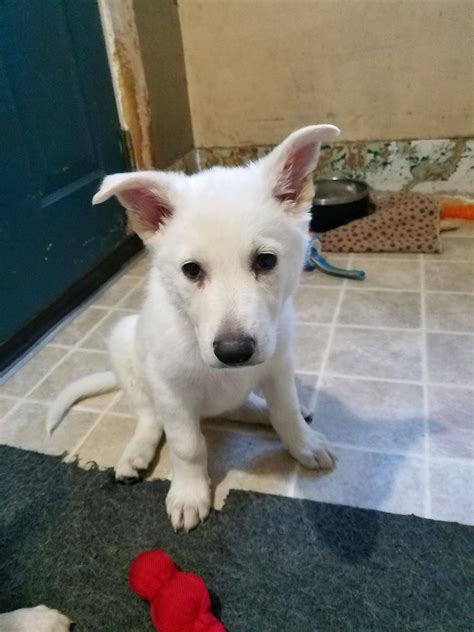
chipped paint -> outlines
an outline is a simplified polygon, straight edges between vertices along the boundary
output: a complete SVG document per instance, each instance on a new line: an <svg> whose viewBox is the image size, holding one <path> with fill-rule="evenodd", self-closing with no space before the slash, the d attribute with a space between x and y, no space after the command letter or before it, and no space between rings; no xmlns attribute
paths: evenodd
<svg viewBox="0 0 474 632"><path fill-rule="evenodd" d="M316 176L320 178L337 176L343 176L365 180L374 190L385 191L409 190L422 193L439 193L469 195L474 193L474 139L437 139L435 140L417 140L366 142L342 142L323 146ZM252 146L231 148L200 148L195 150L195 159L196 167L201 169L216 165L230 166L257 159L270 151L272 146Z"/></svg>
<svg viewBox="0 0 474 632"><path fill-rule="evenodd" d="M153 145L151 129L151 117L148 94L132 0L99 0L99 6L118 110L121 127L129 133L133 152L131 158L135 169L148 169L153 168Z"/></svg>

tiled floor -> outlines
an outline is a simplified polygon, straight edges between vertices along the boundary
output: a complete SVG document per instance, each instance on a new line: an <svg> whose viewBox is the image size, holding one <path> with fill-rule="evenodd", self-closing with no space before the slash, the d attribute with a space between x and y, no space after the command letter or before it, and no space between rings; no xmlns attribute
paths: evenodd
<svg viewBox="0 0 474 632"><path fill-rule="evenodd" d="M216 491L215 506L220 509L230 488L256 490L474 524L474 231L469 227L443 237L445 248L443 255L375 255L329 256L333 262L367 270L364 283L337 279L318 272L305 273L297 297L298 328L297 345L298 385L306 404L315 410L315 424L331 441L338 459L335 471L324 476L302 470L286 453L270 429L222 421L204 422L209 448L210 473ZM148 261L142 257L92 299L87 307L71 318L0 387L0 442L49 453L79 455L82 466L94 461L104 467L114 466L135 425L119 393L94 397L75 406L51 440L45 434L44 423L48 404L61 387L74 378L108 366L104 340L114 321L139 308ZM169 478L169 458L166 444L157 457L151 477Z"/></svg>

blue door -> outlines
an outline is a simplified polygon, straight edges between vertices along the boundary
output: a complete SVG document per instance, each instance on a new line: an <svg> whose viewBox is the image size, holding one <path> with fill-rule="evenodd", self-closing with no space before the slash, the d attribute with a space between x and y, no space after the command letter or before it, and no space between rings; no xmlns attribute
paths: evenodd
<svg viewBox="0 0 474 632"><path fill-rule="evenodd" d="M128 170L127 160L121 149L121 135L97 4L97 0L0 0L0 345L9 339L114 251L124 240L126 233L125 216L118 203L112 200L100 207L91 207L91 199L104 174Z"/></svg>

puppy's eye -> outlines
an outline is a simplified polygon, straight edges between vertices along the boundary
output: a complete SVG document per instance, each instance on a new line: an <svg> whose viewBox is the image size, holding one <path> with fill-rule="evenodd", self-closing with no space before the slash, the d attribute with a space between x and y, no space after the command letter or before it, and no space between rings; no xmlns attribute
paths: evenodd
<svg viewBox="0 0 474 632"><path fill-rule="evenodd" d="M253 266L256 271L266 272L272 270L276 266L277 262L277 258L275 254L271 253L260 253L255 257L254 262L254 266Z"/></svg>
<svg viewBox="0 0 474 632"><path fill-rule="evenodd" d="M203 274L204 274L202 269L200 265L196 262L191 261L186 263L182 266L182 271L185 276L191 280L196 281L202 278Z"/></svg>

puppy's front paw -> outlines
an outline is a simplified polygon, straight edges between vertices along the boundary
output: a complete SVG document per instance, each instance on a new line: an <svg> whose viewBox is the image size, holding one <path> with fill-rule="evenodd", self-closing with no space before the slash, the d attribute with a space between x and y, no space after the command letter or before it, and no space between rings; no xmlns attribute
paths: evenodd
<svg viewBox="0 0 474 632"><path fill-rule="evenodd" d="M293 448L290 451L293 457L306 468L315 470L319 469L324 470L332 470L335 465L335 459L331 453L327 448L325 439L323 435L308 428L300 445Z"/></svg>
<svg viewBox="0 0 474 632"><path fill-rule="evenodd" d="M168 515L175 531L182 529L188 532L206 519L210 510L210 490L209 485L206 480L198 481L182 480L172 481L170 489L166 499L166 506Z"/></svg>
<svg viewBox="0 0 474 632"><path fill-rule="evenodd" d="M155 454L155 450L154 446L144 442L132 442L125 449L115 469L115 476L117 481L125 483L132 483L139 481L140 473L148 468Z"/></svg>

